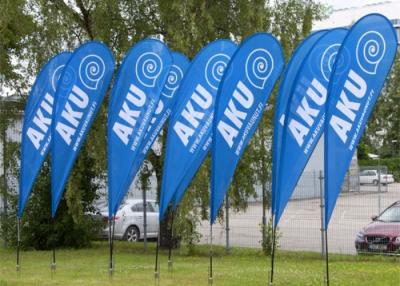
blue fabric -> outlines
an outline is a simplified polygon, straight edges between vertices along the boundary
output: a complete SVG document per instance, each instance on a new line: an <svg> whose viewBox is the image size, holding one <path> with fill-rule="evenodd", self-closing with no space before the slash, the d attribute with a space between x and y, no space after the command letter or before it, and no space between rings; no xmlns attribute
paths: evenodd
<svg viewBox="0 0 400 286"><path fill-rule="evenodd" d="M299 72L295 80L287 108L285 113L284 128L282 138L282 143L277 190L278 195L275 202L275 216L274 223L277 225L282 214L309 159L324 130L325 106L327 99L327 92L330 75L336 59L336 55L343 40L347 33L346 29L337 28L326 33L319 39L305 59Z"/></svg>
<svg viewBox="0 0 400 286"><path fill-rule="evenodd" d="M278 173L280 161L282 142L283 126L285 113L294 84L297 75L302 65L304 60L318 39L326 33L326 29L312 34L302 41L296 49L290 59L285 70L281 81L276 99L276 102L274 114L274 128L273 135L272 158L272 202L271 206L273 215L275 212L275 204L276 199L279 195L277 187L277 183L279 175Z"/></svg>
<svg viewBox="0 0 400 286"><path fill-rule="evenodd" d="M135 164L139 161L142 143L144 137L151 121L172 64L172 57L168 48L160 41L153 39L147 39L139 42L130 49L125 58L120 68L112 91L108 117L108 152L109 216L112 217L117 211L138 169Z"/></svg>
<svg viewBox="0 0 400 286"><path fill-rule="evenodd" d="M333 72L329 89L329 98L326 109L327 118L325 128L325 206L325 226L327 228L347 170L370 115L393 63L396 54L398 40L392 24L387 18L378 14L371 14L362 18L354 24L345 39L339 52L340 62L345 64L337 64Z"/></svg>
<svg viewBox="0 0 400 286"><path fill-rule="evenodd" d="M101 43L97 42L89 42L80 46L72 55L61 76L56 95L52 134L53 138L52 145L52 165L51 182L52 204L52 216L54 217L63 193L65 185L77 156L82 145L97 113L111 81L114 69L114 60L111 53L107 47Z"/></svg>
<svg viewBox="0 0 400 286"><path fill-rule="evenodd" d="M24 117L22 133L21 156L18 209L17 217L21 218L36 178L45 159L49 151L51 144L51 125L53 114L54 99L56 92L58 81L64 68L72 53L63 52L49 60L38 75L30 92L24 113Z"/></svg>
<svg viewBox="0 0 400 286"><path fill-rule="evenodd" d="M185 192L187 185L180 184L186 175L185 183L189 184L191 180L210 148L211 143L212 127L216 95L222 77L231 57L236 49L236 45L232 42L228 40L218 40L209 44L201 50L193 60L186 73L177 94L179 101L171 116L168 130L166 150L160 200L160 214L159 219L162 220L165 214L167 208L179 187L180 192ZM180 193L176 198L183 197ZM185 174L190 171L190 175Z"/></svg>
<svg viewBox="0 0 400 286"><path fill-rule="evenodd" d="M239 161L245 149L256 130L272 90L284 67L284 58L280 44L273 36L267 33L257 33L244 40L233 56L224 76L218 92L213 130L212 157L210 213L210 223L214 223Z"/></svg>
<svg viewBox="0 0 400 286"><path fill-rule="evenodd" d="M137 158L134 163L134 170L133 172L135 176L139 170L148 152L152 146L155 140L164 126L165 123L171 114L174 107L178 99L176 95L178 88L189 65L189 60L182 54L174 52L172 54L174 63L170 70L167 81L164 86L156 109L150 124L147 130L141 145L140 152L137 156Z"/></svg>

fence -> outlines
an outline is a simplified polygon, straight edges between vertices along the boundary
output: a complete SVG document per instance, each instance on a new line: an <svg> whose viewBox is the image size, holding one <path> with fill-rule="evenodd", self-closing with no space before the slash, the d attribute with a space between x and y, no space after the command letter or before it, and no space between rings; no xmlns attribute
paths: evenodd
<svg viewBox="0 0 400 286"><path fill-rule="evenodd" d="M400 200L400 183L383 184L369 183L359 184L360 177L354 176L347 176L330 222L328 231L329 237L329 251L333 253L348 254L356 254L355 242L356 236L361 230L371 222L371 217L377 215L396 201ZM312 172L303 174L298 186L287 206L279 224L279 243L280 249L294 251L303 251L322 252L322 228L323 200L321 196L320 182L318 173ZM261 248L262 234L261 230L262 216L262 203L258 200L249 203L248 209L244 212L235 213L229 212L229 246ZM213 243L226 246L226 224L217 223L213 228ZM201 243L209 243L209 223L204 221L198 229L202 236ZM365 168L367 170L377 170L374 166ZM400 235L400 224L397 231Z"/></svg>
<svg viewBox="0 0 400 286"><path fill-rule="evenodd" d="M394 202L400 200L400 183L391 183L387 176L388 170L377 161L377 166L370 166L350 169L344 181L341 194L339 198L329 226L329 244L330 253L356 254L356 250L354 242L357 234L360 230L371 222L371 217L378 214ZM318 172L306 172L302 176L294 193L281 219L279 226L279 247L284 250L321 252L321 215L323 211L323 203ZM213 230L213 240L215 244L232 246L261 248L262 235L261 231L262 217L261 188L256 188L258 196L250 200L248 209L244 212L234 213L228 209L228 217L229 225L216 223ZM5 122L0 122L1 127L0 138L0 155L1 159L0 170L0 215L7 216L7 200L5 194L17 189L17 180L4 163L4 155L7 155L9 143L20 142L21 117L18 112L15 117L11 117ZM201 243L209 243L209 223L205 220L197 229L202 234ZM156 181L152 176L150 190L147 194L147 199L156 199L155 189ZM2 112L13 111L15 103L11 102L2 102L1 108ZM142 199L142 192L135 191L130 193L132 198ZM265 220L269 219L269 212ZM136 188L134 183L131 188ZM229 240L226 235L228 231Z"/></svg>

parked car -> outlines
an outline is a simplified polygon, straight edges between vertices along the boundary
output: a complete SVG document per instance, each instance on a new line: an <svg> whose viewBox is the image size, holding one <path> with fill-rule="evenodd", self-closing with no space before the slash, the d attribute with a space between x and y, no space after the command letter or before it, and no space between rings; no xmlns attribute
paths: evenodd
<svg viewBox="0 0 400 286"><path fill-rule="evenodd" d="M378 170L364 170L360 172L360 184L371 184L378 185L379 181ZM380 179L381 184L387 184L394 183L394 178L392 174L384 174L381 170Z"/></svg>
<svg viewBox="0 0 400 286"><path fill-rule="evenodd" d="M126 200L121 206L117 212L115 217L114 238L134 242L144 238L144 233L143 200L136 199L132 200ZM158 206L155 200L147 200L146 204L147 232L147 238L156 238L158 235L159 219ZM103 231L103 236L108 238L109 229L107 224ZM103 219L106 223L108 219L108 213L103 211Z"/></svg>
<svg viewBox="0 0 400 286"><path fill-rule="evenodd" d="M358 253L365 252L395 253L400 255L400 200L391 205L378 216L372 216L372 222L364 228L356 235L355 246Z"/></svg>

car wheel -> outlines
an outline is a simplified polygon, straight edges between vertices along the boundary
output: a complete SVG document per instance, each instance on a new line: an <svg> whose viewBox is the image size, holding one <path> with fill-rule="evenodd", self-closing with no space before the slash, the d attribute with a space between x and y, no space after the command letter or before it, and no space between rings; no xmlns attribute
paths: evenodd
<svg viewBox="0 0 400 286"><path fill-rule="evenodd" d="M125 240L129 242L137 242L139 240L140 234L138 228L134 226L129 226L125 233L124 237L124 241Z"/></svg>
<svg viewBox="0 0 400 286"><path fill-rule="evenodd" d="M378 180L373 180L373 184L376 185L378 185Z"/></svg>

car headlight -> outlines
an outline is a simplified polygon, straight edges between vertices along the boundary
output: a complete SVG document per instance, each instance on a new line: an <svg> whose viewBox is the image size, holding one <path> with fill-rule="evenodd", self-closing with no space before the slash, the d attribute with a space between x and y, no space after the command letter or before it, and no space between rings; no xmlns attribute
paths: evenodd
<svg viewBox="0 0 400 286"><path fill-rule="evenodd" d="M358 234L357 232L356 239L359 240L363 241L365 238L364 237L364 233L360 231Z"/></svg>

